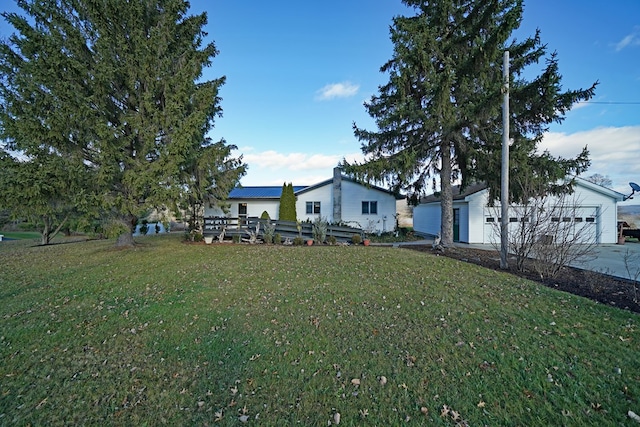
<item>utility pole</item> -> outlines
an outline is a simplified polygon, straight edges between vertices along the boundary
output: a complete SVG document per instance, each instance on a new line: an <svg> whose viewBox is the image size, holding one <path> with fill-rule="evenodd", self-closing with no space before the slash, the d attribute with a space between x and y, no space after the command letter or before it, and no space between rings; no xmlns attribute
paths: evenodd
<svg viewBox="0 0 640 427"><path fill-rule="evenodd" d="M510 78L509 73L509 51L505 51L503 57L503 78L504 82L503 93L503 102L502 119L503 123L502 146L501 179L501 236L500 269L508 269L508 240L509 210L509 114L509 82Z"/></svg>

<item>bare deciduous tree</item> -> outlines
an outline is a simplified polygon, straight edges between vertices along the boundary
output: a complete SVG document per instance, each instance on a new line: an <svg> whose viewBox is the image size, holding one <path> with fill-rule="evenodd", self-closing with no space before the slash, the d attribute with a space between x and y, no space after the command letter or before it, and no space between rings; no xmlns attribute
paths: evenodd
<svg viewBox="0 0 640 427"><path fill-rule="evenodd" d="M600 213L596 211L588 212L580 206L583 204L572 195L566 193L558 195L542 194L528 182L519 181L523 194L538 195L526 199L525 204L509 207L509 253L515 257L516 267L519 271L524 270L526 261L531 260L532 267L543 278L555 277L563 267L586 262L595 256L594 248L598 241L597 221ZM494 226L494 236L500 236L499 220ZM492 208L497 214L499 208Z"/></svg>

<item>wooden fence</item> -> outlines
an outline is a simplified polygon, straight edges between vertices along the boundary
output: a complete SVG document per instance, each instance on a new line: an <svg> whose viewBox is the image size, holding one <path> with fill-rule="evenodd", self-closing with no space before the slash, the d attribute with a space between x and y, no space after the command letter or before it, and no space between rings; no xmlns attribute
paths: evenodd
<svg viewBox="0 0 640 427"><path fill-rule="evenodd" d="M280 234L283 240L288 238L292 240L296 237L300 236L305 240L313 239L313 224L310 222L303 222L299 223L291 221L269 220L262 219L255 217L242 218L232 217L205 217L203 233L205 237L210 236L217 238L224 228L224 237L230 239L237 234L243 238L249 237L249 232L255 232L257 224L260 223L258 238L262 239L264 234L265 226L268 223L275 225L275 233ZM354 233L363 237L363 233L362 229L346 226L328 224L326 237L334 236L337 241L345 242L346 241L350 242Z"/></svg>

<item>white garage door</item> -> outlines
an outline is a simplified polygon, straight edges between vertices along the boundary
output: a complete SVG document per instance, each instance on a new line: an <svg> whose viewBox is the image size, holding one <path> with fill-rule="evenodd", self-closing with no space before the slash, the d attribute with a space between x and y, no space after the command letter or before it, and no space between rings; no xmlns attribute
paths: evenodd
<svg viewBox="0 0 640 427"><path fill-rule="evenodd" d="M556 216L550 216L544 220L547 222L540 227L543 231L543 234L551 234L555 235L557 239L568 240L572 240L576 239L583 243L600 243L599 214L599 209L596 207L567 207ZM485 210L484 219L484 244L500 244L500 231L501 219L497 210ZM529 220L521 214L518 216L516 208L510 213L509 224L509 233L516 233L522 224L527 225Z"/></svg>

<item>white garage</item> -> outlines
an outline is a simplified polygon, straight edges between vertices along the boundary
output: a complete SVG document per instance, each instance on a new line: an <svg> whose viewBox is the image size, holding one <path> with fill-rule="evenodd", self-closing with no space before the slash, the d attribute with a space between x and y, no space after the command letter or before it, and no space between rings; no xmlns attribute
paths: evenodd
<svg viewBox="0 0 640 427"><path fill-rule="evenodd" d="M585 242L604 243L617 243L617 203L623 201L623 194L595 184L580 178L576 178L573 194L561 198L551 197L545 200L536 201L527 207L519 206L511 206L509 210L510 233L514 233L531 222L536 220L544 234L556 239L578 239ZM488 205L488 190L485 185L476 184L467 187L461 194L459 187L454 187L454 199L453 203L454 215L454 241L469 243L495 243L499 242L501 220L499 203L494 207ZM437 235L440 231L440 201L438 196L433 195L425 197L414 210L414 230L421 235ZM533 209L541 206L545 209Z"/></svg>

